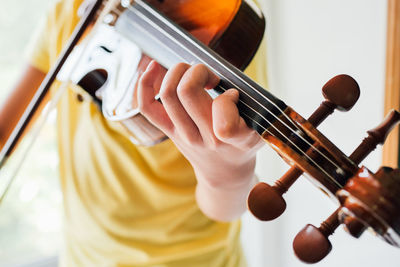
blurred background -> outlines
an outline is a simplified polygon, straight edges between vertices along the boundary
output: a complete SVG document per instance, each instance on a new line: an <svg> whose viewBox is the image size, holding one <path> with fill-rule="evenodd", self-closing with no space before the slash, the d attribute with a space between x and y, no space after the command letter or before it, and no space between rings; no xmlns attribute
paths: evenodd
<svg viewBox="0 0 400 267"><path fill-rule="evenodd" d="M361 95L355 107L347 113L335 112L319 129L345 153L350 154L366 135L366 131L374 127L382 121L383 115L387 5L385 0L341 0L331 1L309 0L305 1L287 0L259 0L267 20L267 55L269 90L306 118L319 106L322 100L321 89L325 82L337 74L345 73L354 77L360 85ZM0 266L55 266L62 239L62 197L59 189L57 173L58 162L56 151L53 114L49 120L19 174L6 199L0 206ZM295 258L292 251L292 239L308 222L317 226L336 209L335 204L303 177L290 190L285 196L289 206L283 216L273 222L264 223L258 221L248 213L243 216L244 225L242 239L250 267L293 267L306 266ZM0 0L0 79L2 83L0 92L1 100L6 96L26 59L24 49L37 23L53 0ZM374 267L378 266L397 267L400 261L400 250L392 247L367 232L357 241L339 228L331 239L334 248L328 257L316 265L322 267L347 266ZM279 178L288 168L272 149L265 146L258 157L257 172L261 179L270 183ZM381 149L377 150L363 162L375 172L381 164ZM0 179L0 188L5 184Z"/></svg>
<svg viewBox="0 0 400 267"><path fill-rule="evenodd" d="M37 141L28 155L6 198L0 205L0 266L20 266L26 264L30 266L41 266L47 262L54 266L58 263L56 259L61 240L62 204L62 197L59 186L58 173L58 162L55 138L55 114L52 114L43 129ZM0 96L2 102L12 88L27 58L26 47L39 21L45 15L53 0L24 0L20 1L6 0L0 0L0 77L1 85ZM0 174L0 189L2 193L10 175L17 166L18 160L22 155L23 150L27 145L31 136L27 136L18 148L15 155L10 160Z"/></svg>

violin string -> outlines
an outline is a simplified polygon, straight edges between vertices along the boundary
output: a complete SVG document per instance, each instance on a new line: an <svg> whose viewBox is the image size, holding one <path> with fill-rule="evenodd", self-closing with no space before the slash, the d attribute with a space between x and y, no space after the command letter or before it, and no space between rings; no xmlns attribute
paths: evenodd
<svg viewBox="0 0 400 267"><path fill-rule="evenodd" d="M337 184L337 181L329 174L325 171L323 167L319 165L319 164L303 151L299 148L299 146L295 144L291 139L286 136L277 128L272 124L270 125L280 134L290 143L303 154L310 161L319 169L331 180L335 183ZM250 106L246 103L241 100L239 100L241 103L245 105L255 113L268 122L268 120L261 114L255 110ZM268 130L257 122L252 119L251 117L246 114L246 118L247 117L252 121L256 123L261 126L264 130L269 132L269 130ZM180 58L184 61L186 60L179 55L176 55L176 57ZM282 124L286 124L283 121L278 118L277 118ZM311 147L315 150L317 149L315 146L311 145L309 146ZM138 29L142 31L146 31L140 27ZM220 88L225 91L226 91L226 89L222 87ZM132 26L136 23L130 22ZM157 39L155 41L159 42ZM287 125L285 127L289 128ZM266 111L270 112L269 110Z"/></svg>
<svg viewBox="0 0 400 267"><path fill-rule="evenodd" d="M241 77L239 76L226 66L215 58L215 59L224 69L244 83L255 92L258 94L281 112L297 130L302 131L297 125L290 120L290 119L279 106L257 90L250 84ZM135 3L136 5L140 5L141 7L164 23L169 26L170 30L174 28L179 31L169 20L162 16L157 12L153 9L149 7L149 5L141 0L136 0ZM131 5L126 8L135 13L144 19L155 28L158 28L159 32L163 32L166 37L173 41L177 44L180 45L179 41L175 40L173 36L172 36L162 28L151 20L138 10L135 10ZM184 38L199 50L205 54L210 58L214 58L207 49L195 42L192 37L188 35L183 32L179 35ZM202 61L199 57L195 55L189 50L186 47L182 46L181 47ZM211 66L208 67L212 68L215 72L220 73ZM256 101L259 105L263 107L261 104ZM230 79L229 81L234 84ZM243 93L247 94L244 90Z"/></svg>
<svg viewBox="0 0 400 267"><path fill-rule="evenodd" d="M343 169L334 162L322 152L301 135L295 131L291 129L288 125L277 116L269 110L267 109L260 103L245 91L244 91L238 86L234 82L230 81L231 83L235 85L238 90L245 94L266 111L274 117L292 132L293 134L297 136L307 144L314 150L328 161L339 170L343 172ZM172 36L167 33L161 28L156 25L149 19L139 12L130 7L128 7L130 10L143 18L154 27L159 29L159 31L164 33L166 37L170 38L170 40L175 41ZM244 82L255 91L261 95L265 99L269 102L278 108L281 112L289 121L292 124L300 131L302 131L288 116L285 112L281 110L278 106L269 99L256 90L249 84L244 81ZM258 115L268 122L266 118L257 112L255 111ZM208 65L212 70L217 72L213 67ZM136 23L129 21L130 24L134 25ZM193 54L193 56L197 57L201 62L202 60ZM247 104L240 100L244 104L250 108ZM180 46L184 49L187 49L183 46ZM203 52L208 53L204 49ZM227 67L226 70L231 71ZM222 63L221 65L225 67ZM230 72L233 74L235 73ZM141 1L136 1L139 2Z"/></svg>
<svg viewBox="0 0 400 267"><path fill-rule="evenodd" d="M343 171L340 167L324 154L321 152L310 143L301 135L294 131L284 122L269 110L264 108L264 106L252 97L245 91L244 91L238 86L230 80L229 81L240 91L245 94L249 97L260 106L263 108L284 125L307 144L315 149L314 150L327 160L338 169ZM289 117L281 108L257 90L255 88L233 72L223 64L219 62L221 66L225 68L225 70L229 72L235 76L243 82L254 91L260 95L271 104L277 108L281 113L298 131L303 132ZM129 5L130 10L138 15L144 19L155 28L158 28L159 32L163 32L166 37L173 41L195 57L200 61L203 60L194 54L184 46L183 46L168 33L139 11L134 9ZM152 9L148 8L147 4L143 4L143 1L137 0L136 3L141 5L141 6L153 15L159 18L163 22L167 24L171 28L175 27L171 23ZM193 39L182 32L182 36L193 45L197 47L201 51L206 54L210 57L212 57L208 51L196 43ZM217 73L220 73L211 66L207 64L211 69Z"/></svg>
<svg viewBox="0 0 400 267"><path fill-rule="evenodd" d="M290 143L297 149L301 151L304 156L309 160L319 169L337 185L341 188L342 186L331 175L325 171L323 167L321 166L312 158L289 138L285 135L278 129L271 124L269 124L273 126L274 130L275 130L280 134ZM252 123L255 123L266 132L271 135L277 137L271 131L255 120L249 115L247 113L243 112L242 111L242 115L246 116ZM248 108L252 109L252 110L257 113L255 110L250 107Z"/></svg>
<svg viewBox="0 0 400 267"><path fill-rule="evenodd" d="M301 151L304 155L309 160L319 169L333 182L340 188L342 188L342 185L328 173L326 172L322 166L321 166L314 160L305 152L301 150L298 146L291 141L288 137L284 136L293 146ZM245 116L251 121L254 123L255 123L266 132L271 135L274 136L276 136L272 133L266 128L258 122L250 117L248 114L244 113L241 113Z"/></svg>
<svg viewBox="0 0 400 267"><path fill-rule="evenodd" d="M314 150L324 157L333 165L338 169L343 170L329 158L324 154L317 148L302 136L295 131L294 131L283 121L269 110L264 109L273 116L292 132L305 142ZM338 182L332 177L318 164L303 151L291 140L287 137L278 129L273 125L271 124L272 127L286 139L295 147L299 150L311 161L323 172L331 179L336 183ZM281 111L281 112L289 121L293 125L300 131L302 131L288 116L288 115L281 110L277 105L253 88L255 91ZM269 123L267 119L262 115L246 103L241 100L238 101L245 105L266 121L268 123ZM257 124L263 129L273 135L270 131L246 114L243 114L249 119ZM236 86L240 92L244 93L263 108L265 108L259 102L249 95L245 91L241 90L239 86ZM118 16L122 13L118 10L113 10ZM170 35L163 31L168 37L172 37ZM250 87L253 87L246 82L242 80L244 82ZM188 40L192 42L191 38ZM180 56L176 54L177 58ZM224 91L226 89L221 87ZM129 23L133 24L130 20ZM230 82L235 85L231 80ZM180 57L184 61L186 60ZM131 9L131 11L136 12ZM171 39L174 41L176 40ZM229 69L226 70L230 71ZM207 52L208 51L202 51ZM139 2L141 1L136 1Z"/></svg>
<svg viewBox="0 0 400 267"><path fill-rule="evenodd" d="M333 165L334 165L337 170L341 170L344 174L344 172L340 167L324 154L317 148L302 136L298 134L298 133L294 131L284 122L278 117L269 110L265 109L268 112L285 126L294 134L296 135L306 143L315 151L321 155L328 161ZM154 23L150 22L149 23L153 24L153 27L158 28L159 31L162 32L173 41L174 41L176 42L177 41L173 39L172 40L170 35L158 27L158 25L154 25ZM238 86L235 87L237 87L239 91L241 91L247 95L253 100L257 103L263 108L264 108L259 102L255 100ZM135 12L135 9L131 11L135 13L141 17L143 17L143 14ZM292 124L294 124L288 116L284 113L283 113L289 120ZM259 116L268 121L267 119L257 112L256 112ZM298 130L301 131L297 125L295 125ZM128 22L133 25L134 23L131 21ZM184 49L186 49L186 47L182 46L180 46ZM144 19L149 20L145 17L144 15ZM230 82L234 85L236 83ZM245 102L244 105L248 106ZM156 39L155 39L155 41L160 41ZM201 61L201 59L197 57L200 61ZM300 152L304 153L304 150ZM192 55L195 56L197 55ZM213 69L211 66L210 67Z"/></svg>
<svg viewBox="0 0 400 267"><path fill-rule="evenodd" d="M323 153L306 139L295 131L294 131L283 121L269 110L265 108L265 110L269 113L279 121L293 133L296 135L311 147L315 151L321 155L329 162L338 170L345 171ZM275 126L271 124L280 134L303 154L312 162L326 175L335 183L340 186L336 180L323 169L325 168L322 167L311 158L294 143L288 138L279 130ZM262 94L253 88L251 88L259 94L265 99L276 107L288 120L291 124L301 132L303 132L288 116L279 106L272 102ZM241 100L238 100L243 104L252 110L258 115L262 118L268 123L269 123L267 119L262 115L246 103ZM274 134L273 134L263 126L246 114L243 114L249 119L257 124L264 130L275 136ZM239 86L236 85L236 88L240 91L245 94L258 104L263 108L265 107L259 103L259 102L249 95L245 91L241 90ZM161 29L160 30L165 34L172 40L176 42L170 35ZM186 60L177 54L174 55L180 58L184 61ZM192 44L197 45L190 38L188 39ZM241 80L244 82L250 87L253 87L245 81ZM127 8L136 13L130 6ZM122 12L116 11L119 16ZM198 47L204 52L208 54L206 51ZM129 21L130 25L134 22ZM229 80L233 84L235 85L235 83ZM221 87L224 91L226 90ZM135 2L140 2L139 0ZM210 65L210 67L215 71ZM226 70L230 71L229 69Z"/></svg>

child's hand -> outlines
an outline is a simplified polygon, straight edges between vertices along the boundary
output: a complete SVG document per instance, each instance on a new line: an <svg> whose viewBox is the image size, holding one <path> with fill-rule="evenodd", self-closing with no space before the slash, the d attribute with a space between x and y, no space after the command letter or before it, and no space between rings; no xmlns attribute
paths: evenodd
<svg viewBox="0 0 400 267"><path fill-rule="evenodd" d="M196 197L200 208L210 217L220 220L231 220L237 217L245 210L247 194L255 182L254 173L256 151L262 144L260 136L254 131L247 127L246 123L239 115L236 104L239 96L238 91L232 88L213 100L204 89L211 89L218 84L219 78L203 65L192 66L182 63L176 65L166 72L159 64L154 61L149 64L139 83L138 100L141 113L168 136L193 166L198 181ZM154 99L155 94L158 90L162 104ZM161 86L156 81L163 77Z"/></svg>

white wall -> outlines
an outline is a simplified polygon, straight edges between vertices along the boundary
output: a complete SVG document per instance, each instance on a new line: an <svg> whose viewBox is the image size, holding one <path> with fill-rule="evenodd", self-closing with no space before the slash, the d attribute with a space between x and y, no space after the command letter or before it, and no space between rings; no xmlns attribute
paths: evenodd
<svg viewBox="0 0 400 267"><path fill-rule="evenodd" d="M383 114L383 102L386 30L386 0L260 0L267 19L268 60L270 87L271 92L282 99L304 117L308 117L318 106L322 99L321 88L326 81L338 74L345 73L354 77L360 85L361 95L357 105L349 112L345 113L335 112L319 129L335 143L345 154L350 154L366 135L366 131L374 127L381 122ZM317 226L336 208L335 204L303 178L293 186L286 196L288 208L284 215L273 223L260 223L249 215L245 216L244 239L248 241L246 247L251 267L271 266L276 267L287 267L306 266L296 259L292 251L292 241L297 232L309 222ZM389 267L400 266L400 250L392 247L367 232L359 241L348 235L340 227L330 239L333 245L333 250L328 257L315 266L354 266L371 267L382 266ZM279 157L269 148L265 148L260 154L258 168L259 175L270 183L284 173L287 168ZM375 172L381 162L381 152L379 148L363 163Z"/></svg>

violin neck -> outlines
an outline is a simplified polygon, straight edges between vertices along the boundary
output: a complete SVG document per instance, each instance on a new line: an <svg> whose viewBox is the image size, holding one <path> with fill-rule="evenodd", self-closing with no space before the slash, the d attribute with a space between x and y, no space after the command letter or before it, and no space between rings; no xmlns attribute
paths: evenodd
<svg viewBox="0 0 400 267"><path fill-rule="evenodd" d="M251 127L261 134L268 128L269 124L273 123L276 119L287 107L284 102L280 100L267 91L211 49L180 28L177 24L168 19L146 3L139 0L121 14L115 26L116 30L139 46L144 53L155 59L166 68L168 68L180 62L185 62L189 64L194 64L201 63L206 65L222 79L217 87L209 92L212 97L216 97L228 89L235 88L239 90L240 96L240 100L238 106L240 113L247 123Z"/></svg>

